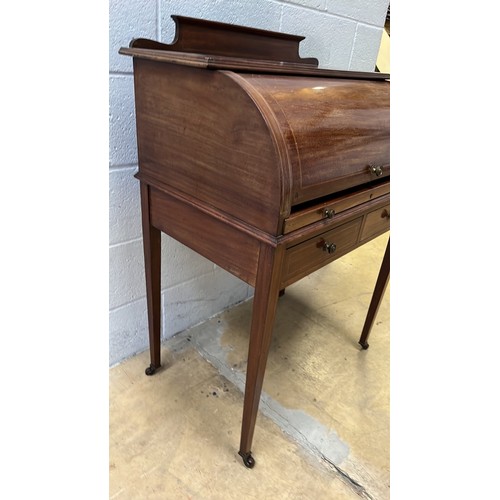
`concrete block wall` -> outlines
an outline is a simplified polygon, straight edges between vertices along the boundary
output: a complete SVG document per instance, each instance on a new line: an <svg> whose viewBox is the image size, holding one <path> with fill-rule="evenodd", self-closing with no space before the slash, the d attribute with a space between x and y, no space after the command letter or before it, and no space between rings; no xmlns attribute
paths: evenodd
<svg viewBox="0 0 500 500"><path fill-rule="evenodd" d="M109 260L109 360L112 365L148 347L147 322L140 214L139 183L133 176L137 168L137 159L132 66L131 58L118 54L119 47L128 46L132 38L145 37L171 44L174 36L174 24L170 16L175 14L237 24L306 36L301 44L300 55L304 57L318 57L321 67L328 68L373 71L377 55L389 0L113 0L109 2L109 141L110 151L109 192ZM251 296L254 289L167 236L162 235L162 303L164 310L162 321L162 339L166 338L204 320L226 308Z"/></svg>

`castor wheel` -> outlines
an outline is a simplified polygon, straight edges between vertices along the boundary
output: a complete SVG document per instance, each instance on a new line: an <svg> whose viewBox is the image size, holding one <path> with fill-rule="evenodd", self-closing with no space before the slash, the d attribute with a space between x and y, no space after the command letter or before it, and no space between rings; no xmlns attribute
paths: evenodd
<svg viewBox="0 0 500 500"><path fill-rule="evenodd" d="M146 368L145 373L147 376L151 376L155 374L157 368L159 368L152 364L150 364L150 366Z"/></svg>
<svg viewBox="0 0 500 500"><path fill-rule="evenodd" d="M238 454L242 457L244 465L248 468L253 468L255 464L255 461L251 454L251 452L245 453L238 452L240 453Z"/></svg>
<svg viewBox="0 0 500 500"><path fill-rule="evenodd" d="M365 350L369 348L369 344L366 342L363 343L359 342L359 343L361 346L363 350Z"/></svg>

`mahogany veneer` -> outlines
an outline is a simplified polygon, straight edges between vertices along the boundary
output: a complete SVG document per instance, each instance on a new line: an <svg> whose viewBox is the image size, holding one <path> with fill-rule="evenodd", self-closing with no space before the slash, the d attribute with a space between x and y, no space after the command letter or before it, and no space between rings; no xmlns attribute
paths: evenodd
<svg viewBox="0 0 500 500"><path fill-rule="evenodd" d="M240 450L245 466L254 466L251 446L278 299L286 287L388 230L390 217L389 138L389 75L319 69L315 58L301 59L298 52L301 37L172 15L178 28L173 45L138 38L119 52L133 57L139 170L135 177L140 179L151 360L146 373L151 376L160 366L160 239L161 230L256 288L251 326ZM364 349L389 276L389 254L387 250L360 340Z"/></svg>

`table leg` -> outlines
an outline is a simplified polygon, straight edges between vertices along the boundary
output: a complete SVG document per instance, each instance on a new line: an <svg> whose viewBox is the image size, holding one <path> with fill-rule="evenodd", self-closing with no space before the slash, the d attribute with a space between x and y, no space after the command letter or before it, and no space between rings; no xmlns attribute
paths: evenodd
<svg viewBox="0 0 500 500"><path fill-rule="evenodd" d="M160 329L161 313L161 231L150 224L149 186L145 183L141 181L141 202L143 239L145 270L147 299L150 353L151 365L145 370L146 375L153 375L157 369L161 366L160 353L160 347L161 333Z"/></svg>
<svg viewBox="0 0 500 500"><path fill-rule="evenodd" d="M369 345L367 341L371 330L388 282L390 271L390 240L388 240L387 246L377 280L365 322L359 342L363 349L368 349Z"/></svg>
<svg viewBox="0 0 500 500"><path fill-rule="evenodd" d="M239 454L243 459L244 464L251 469L256 464L251 454L251 448L265 370L273 329L280 285L281 270L283 261L284 247L275 248L261 243L254 297L248 356L241 438Z"/></svg>

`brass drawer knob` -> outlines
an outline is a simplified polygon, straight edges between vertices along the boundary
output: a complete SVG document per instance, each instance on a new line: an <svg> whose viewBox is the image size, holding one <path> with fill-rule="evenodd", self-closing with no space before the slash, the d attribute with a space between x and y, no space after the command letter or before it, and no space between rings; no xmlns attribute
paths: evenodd
<svg viewBox="0 0 500 500"><path fill-rule="evenodd" d="M323 246L323 251L325 251L329 253L329 254L333 254L334 253L336 249L336 245L333 243L331 243L325 242Z"/></svg>
<svg viewBox="0 0 500 500"><path fill-rule="evenodd" d="M336 210L332 209L325 208L323 214L323 216L329 219L333 218L334 214L335 216L335 211Z"/></svg>
<svg viewBox="0 0 500 500"><path fill-rule="evenodd" d="M374 174L378 177L382 175L383 173L383 166L379 166L371 165L368 167L371 173Z"/></svg>

